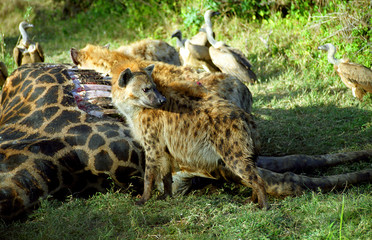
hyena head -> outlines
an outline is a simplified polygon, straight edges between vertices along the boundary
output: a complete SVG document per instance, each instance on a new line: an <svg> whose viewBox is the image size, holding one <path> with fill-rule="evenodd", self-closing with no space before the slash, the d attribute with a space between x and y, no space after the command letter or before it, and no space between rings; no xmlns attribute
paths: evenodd
<svg viewBox="0 0 372 240"><path fill-rule="evenodd" d="M155 65L152 64L143 69L145 71L132 72L130 68L126 68L125 70L121 72L117 79L113 79L112 96L113 102L119 110L121 112L124 114L131 114L126 111L132 111L133 107L140 108L159 108L166 102L166 98L158 91L154 82L151 75Z"/></svg>
<svg viewBox="0 0 372 240"><path fill-rule="evenodd" d="M70 55L71 59L75 65L79 66L79 68L81 64L87 60L86 51L84 51L88 46L84 49L79 50L75 48L71 48L70 51Z"/></svg>
<svg viewBox="0 0 372 240"><path fill-rule="evenodd" d="M100 50L98 46L88 45L84 48L80 50L79 50L75 48L71 48L70 51L71 61L72 59L73 63L81 69L94 69L99 72L106 73L108 69L103 69L98 62L99 56L101 55L99 50Z"/></svg>
<svg viewBox="0 0 372 240"><path fill-rule="evenodd" d="M110 51L107 47L95 45L88 44L87 46L79 50L74 48L70 48L70 55L73 62L77 66L82 69L93 69L98 72L106 74L110 74L112 67L117 63L121 61L130 60L131 57L112 51Z"/></svg>

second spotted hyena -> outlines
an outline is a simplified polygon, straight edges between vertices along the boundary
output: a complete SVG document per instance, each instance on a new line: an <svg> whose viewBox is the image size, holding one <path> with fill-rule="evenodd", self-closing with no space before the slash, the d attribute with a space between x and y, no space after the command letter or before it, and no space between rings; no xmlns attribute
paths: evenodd
<svg viewBox="0 0 372 240"><path fill-rule="evenodd" d="M259 147L258 131L250 115L235 105L207 91L200 91L198 84L188 81L179 81L164 85L156 86L151 76L154 64L143 69L134 63L128 63L123 65L119 64L113 69L112 90L112 102L126 118L132 130L133 136L144 148L146 155L146 165L144 181L144 190L141 200L137 203L141 204L150 199L154 183L162 179L164 186L164 196L172 195L172 172L184 171L207 176L223 164L238 176L243 184L253 189L252 199L257 201L262 208L267 208L266 192L263 181L257 172L256 163Z"/></svg>
<svg viewBox="0 0 372 240"><path fill-rule="evenodd" d="M111 75L112 67L120 62L132 62L137 64L143 68L151 64L155 64L156 67L152 75L155 82L158 85L168 84L177 81L185 81L196 82L204 87L208 90L213 92L220 97L230 101L249 113L251 112L252 101L252 95L248 87L237 78L227 74L221 73L207 73L199 74L189 67L177 66L161 62L141 60L130 55L116 51L112 51L101 46L87 44L87 46L79 50L72 48L71 51L71 57L73 61L79 68L86 69L93 69L99 72Z"/></svg>

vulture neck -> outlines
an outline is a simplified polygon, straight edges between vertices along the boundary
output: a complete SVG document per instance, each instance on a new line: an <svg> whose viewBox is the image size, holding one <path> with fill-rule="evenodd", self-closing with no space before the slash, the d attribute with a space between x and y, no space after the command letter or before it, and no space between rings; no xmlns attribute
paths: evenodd
<svg viewBox="0 0 372 240"><path fill-rule="evenodd" d="M328 51L327 58L329 63L336 65L338 65L341 61L340 59L336 59L334 56L336 52L336 47L333 45L329 45L328 47Z"/></svg>
<svg viewBox="0 0 372 240"><path fill-rule="evenodd" d="M26 47L28 47L28 45L30 41L30 40L26 31L23 27L24 26L20 25L19 28L22 38L21 43Z"/></svg>
<svg viewBox="0 0 372 240"><path fill-rule="evenodd" d="M177 47L181 48L184 47L184 41L182 39L182 35L180 34L181 35L177 35L176 40Z"/></svg>
<svg viewBox="0 0 372 240"><path fill-rule="evenodd" d="M205 17L205 28L207 36L207 38L210 44L214 47L216 47L217 42L214 38L213 36L212 23L210 17L210 15L206 14Z"/></svg>

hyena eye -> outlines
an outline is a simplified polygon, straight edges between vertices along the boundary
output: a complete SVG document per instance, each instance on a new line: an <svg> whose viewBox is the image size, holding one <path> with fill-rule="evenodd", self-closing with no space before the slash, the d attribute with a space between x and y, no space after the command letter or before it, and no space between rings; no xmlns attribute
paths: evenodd
<svg viewBox="0 0 372 240"><path fill-rule="evenodd" d="M151 90L152 89L147 87L142 89L144 93L145 92L146 93L147 92Z"/></svg>

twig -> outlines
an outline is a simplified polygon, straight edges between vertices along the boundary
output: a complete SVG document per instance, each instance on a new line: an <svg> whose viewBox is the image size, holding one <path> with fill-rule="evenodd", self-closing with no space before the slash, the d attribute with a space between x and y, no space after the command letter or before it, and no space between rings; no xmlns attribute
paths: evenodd
<svg viewBox="0 0 372 240"><path fill-rule="evenodd" d="M343 31L349 28L349 26L347 26L335 32L329 36L320 40L321 42L338 34L338 33Z"/></svg>

